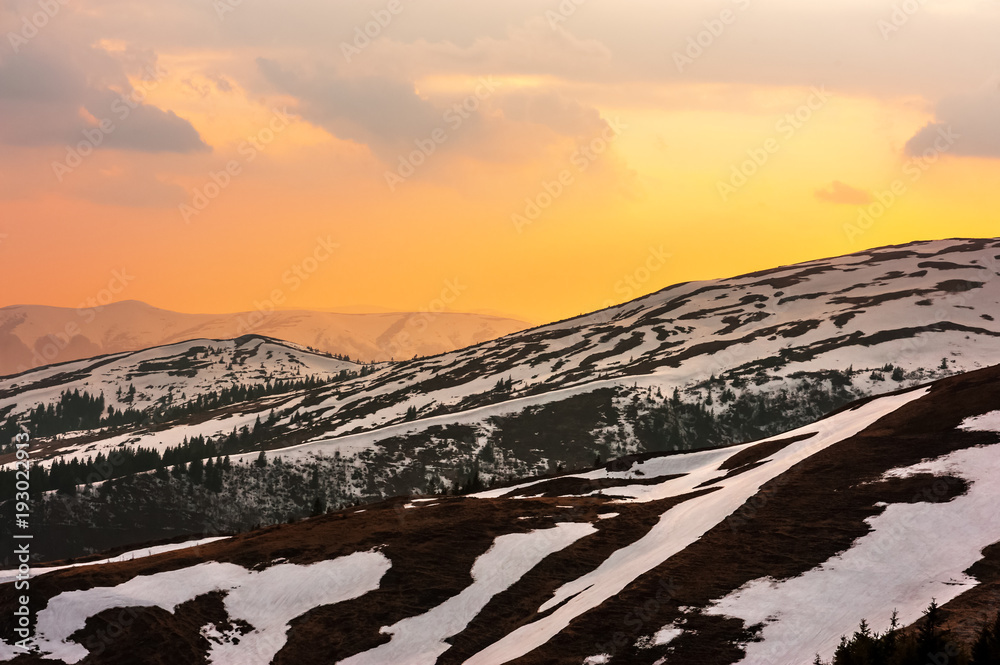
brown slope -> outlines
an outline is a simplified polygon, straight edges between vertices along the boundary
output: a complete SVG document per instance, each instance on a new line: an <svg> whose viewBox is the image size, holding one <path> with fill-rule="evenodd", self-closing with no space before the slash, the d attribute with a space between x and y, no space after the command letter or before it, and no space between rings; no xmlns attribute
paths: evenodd
<svg viewBox="0 0 1000 665"><path fill-rule="evenodd" d="M967 417L988 412L1000 405L1000 368L990 368L938 382L929 394L888 415L863 432L810 457L766 485L729 520L712 529L695 544L631 584L615 598L583 616L546 645L514 663L578 664L599 646L616 655L612 663L652 663L663 657L669 663L729 664L743 657L740 645L752 636L741 623L701 614L681 614L679 607L703 608L753 579L768 576L781 580L801 574L850 547L851 543L871 530L864 520L883 510L875 504L929 500L946 500L966 489L963 480L924 475L890 482L877 482L886 471L976 445L996 443L997 435L954 430ZM635 649L635 641L656 632L662 626L684 618L688 631L667 648ZM668 602L655 602L663 580L671 580L675 590ZM948 490L938 493L942 479Z"/></svg>

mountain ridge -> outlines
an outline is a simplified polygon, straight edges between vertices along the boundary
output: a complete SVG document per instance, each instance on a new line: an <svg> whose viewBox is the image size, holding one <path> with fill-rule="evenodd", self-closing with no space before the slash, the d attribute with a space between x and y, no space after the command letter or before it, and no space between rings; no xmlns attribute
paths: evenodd
<svg viewBox="0 0 1000 665"><path fill-rule="evenodd" d="M256 310L225 314L194 314L173 312L134 299L109 304L73 308L38 305L10 305L0 309L0 376L21 373L35 367L124 351L133 351L193 339L230 339L254 333L365 361L377 361L440 353L523 329L530 324L496 316L447 312L342 313L305 310Z"/></svg>

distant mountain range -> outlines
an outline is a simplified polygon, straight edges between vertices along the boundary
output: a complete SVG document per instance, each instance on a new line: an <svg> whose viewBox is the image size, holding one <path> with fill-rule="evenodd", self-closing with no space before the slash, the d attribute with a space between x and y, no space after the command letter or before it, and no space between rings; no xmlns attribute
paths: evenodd
<svg viewBox="0 0 1000 665"><path fill-rule="evenodd" d="M37 653L17 657L17 616L0 615L0 660L29 663L157 663L403 665L731 665L805 665L842 651L840 662L955 663L980 640L980 658L998 653L988 630L996 618L1000 562L1000 368L993 367L858 402L800 429L752 443L678 454L652 453L467 496L414 496L342 510L245 534L136 549L105 560L64 562L38 569L30 585ZM17 608L16 569L0 572L0 605ZM850 660L847 649L869 654L876 639L882 654L910 654L908 660ZM275 484L277 461L255 471Z"/></svg>
<svg viewBox="0 0 1000 665"><path fill-rule="evenodd" d="M229 339L255 334L279 339L365 362L406 359L451 351L525 329L529 324L512 319L475 314L418 312L398 313L347 314L312 311L255 311L231 314L184 314L156 308L138 301L124 301L103 306L75 309L29 305L0 307L0 376L18 373L36 367L106 354L133 351L194 339Z"/></svg>

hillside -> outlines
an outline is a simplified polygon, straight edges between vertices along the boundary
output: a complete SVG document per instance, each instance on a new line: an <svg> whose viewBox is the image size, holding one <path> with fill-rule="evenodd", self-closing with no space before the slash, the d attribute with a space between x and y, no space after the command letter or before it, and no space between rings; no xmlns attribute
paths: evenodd
<svg viewBox="0 0 1000 665"><path fill-rule="evenodd" d="M344 359L314 352L289 343L257 336L245 336L234 340L197 339L133 352L125 352L48 366L0 380L0 413L21 414L38 405L53 403L62 391L79 391L105 395L105 406L119 409L132 408L142 411L185 400L187 395L207 394L228 385L245 384L262 384L269 381L289 381L313 376L325 381L339 376L342 372L359 373L364 365Z"/></svg>
<svg viewBox="0 0 1000 665"><path fill-rule="evenodd" d="M38 655L14 657L12 617L0 617L3 657L14 663L175 663L439 665L673 663L804 665L818 653L828 661L842 636L851 634L863 618L880 631L898 609L900 640L920 626L922 610L937 598L943 623L929 631L964 649L995 609L1000 587L1000 515L994 510L1000 486L1000 368L993 367L860 402L777 438L691 453L646 455L614 461L600 468L460 497L433 496L399 499L160 553L141 551L110 561L49 570L31 581L31 606L37 614ZM14 606L13 584L0 585L3 606Z"/></svg>
<svg viewBox="0 0 1000 665"><path fill-rule="evenodd" d="M677 285L620 306L436 356L389 364L345 367L337 359L305 356L293 374L306 377L314 363L334 363L318 385L274 383L292 369L272 371L256 357L232 376L204 359L178 373L173 346L143 351L142 361L168 367L147 391L154 399L135 403L143 415L109 423L62 423L56 432L36 431L36 489L62 491L39 504L60 557L126 545L140 531L147 538L199 531L233 531L300 518L321 510L418 492L466 492L544 474L591 468L595 461L647 452L696 450L772 436L803 425L848 402L1000 362L1000 259L1000 240L939 240L879 249L722 280ZM116 388L134 380L101 359L90 364L58 366L0 380L0 433L32 424L25 414L37 403L55 404L71 388L117 400ZM269 389L231 389L251 376ZM12 463L13 449L0 450L0 465ZM213 458L211 483L199 470ZM44 389L27 390L28 383L39 380ZM196 463L193 489L186 473Z"/></svg>
<svg viewBox="0 0 1000 665"><path fill-rule="evenodd" d="M367 362L432 355L461 348L528 328L524 322L492 316L444 312L380 313L347 314L312 311L275 311L271 308L231 314L188 314L159 309L136 300L102 305L82 305L77 309L27 305L0 307L0 376L19 373L31 368L101 355L135 351L196 339L231 339L251 334L279 339L325 352Z"/></svg>

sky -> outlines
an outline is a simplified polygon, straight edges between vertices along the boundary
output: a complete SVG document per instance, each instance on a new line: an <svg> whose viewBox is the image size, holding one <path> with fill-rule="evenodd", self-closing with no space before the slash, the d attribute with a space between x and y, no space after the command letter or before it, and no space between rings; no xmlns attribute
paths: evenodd
<svg viewBox="0 0 1000 665"><path fill-rule="evenodd" d="M535 323L557 320L634 298L678 282L719 277L913 240L997 235L1000 164L1000 5L996 0L722 0L670 3L648 0L412 0L259 2L254 0L2 0L0 15L0 303L79 307L91 299L139 300L181 312L237 312L269 307L347 311L423 311L443 301L454 311L500 314Z"/></svg>

